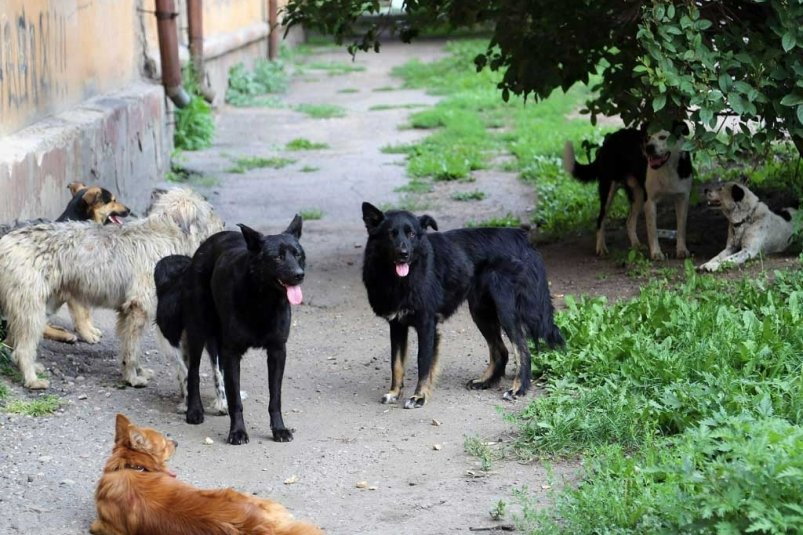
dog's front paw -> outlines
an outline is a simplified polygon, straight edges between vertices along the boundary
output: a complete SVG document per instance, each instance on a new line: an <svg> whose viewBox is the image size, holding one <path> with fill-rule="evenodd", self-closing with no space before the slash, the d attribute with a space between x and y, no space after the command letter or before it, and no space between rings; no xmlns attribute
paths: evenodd
<svg viewBox="0 0 803 535"><path fill-rule="evenodd" d="M37 379L30 381L26 381L24 385L27 388L33 390L41 390L48 389L50 385L49 381L46 379L37 378Z"/></svg>
<svg viewBox="0 0 803 535"><path fill-rule="evenodd" d="M503 395L503 399L510 401L514 401L521 397L525 396L527 392L526 388L521 387L515 390L512 388L507 390Z"/></svg>
<svg viewBox="0 0 803 535"><path fill-rule="evenodd" d="M203 409L196 409L188 408L186 411L186 422L190 424L195 425L200 424L204 422L204 414Z"/></svg>
<svg viewBox="0 0 803 535"><path fill-rule="evenodd" d="M134 387L141 388L147 386L148 380L146 377L134 374L124 377L124 381L129 385Z"/></svg>
<svg viewBox="0 0 803 535"><path fill-rule="evenodd" d="M272 430L273 438L274 442L289 442L293 440L293 434L291 430L286 428Z"/></svg>
<svg viewBox="0 0 803 535"><path fill-rule="evenodd" d="M715 262L708 262L698 267L698 270L708 272L716 272L719 268L719 264Z"/></svg>
<svg viewBox="0 0 803 535"><path fill-rule="evenodd" d="M235 429L230 432L227 439L227 443L234 445L239 445L246 444L250 441L247 432L243 429Z"/></svg>
<svg viewBox="0 0 803 535"><path fill-rule="evenodd" d="M424 406L426 402L426 397L418 395L414 395L407 399L404 404L404 409L409 409L420 408Z"/></svg>
<svg viewBox="0 0 803 535"><path fill-rule="evenodd" d="M676 251L676 258L681 259L689 258L692 256L688 249L684 247L682 248L678 248Z"/></svg>
<svg viewBox="0 0 803 535"><path fill-rule="evenodd" d="M650 252L650 256L653 261L660 261L665 260L665 256L661 250L660 249L656 249L656 250Z"/></svg>
<svg viewBox="0 0 803 535"><path fill-rule="evenodd" d="M137 375L142 378L143 378L147 381L148 380L154 376L154 371L151 369L138 367L136 371Z"/></svg>
<svg viewBox="0 0 803 535"><path fill-rule="evenodd" d="M185 414L186 413L188 409L186 401L184 400L177 405L176 408L177 413L181 414Z"/></svg>
<svg viewBox="0 0 803 535"><path fill-rule="evenodd" d="M219 415L224 415L228 414L228 408L227 401L224 397L223 399L216 398L211 407L210 408L210 412Z"/></svg>
<svg viewBox="0 0 803 535"><path fill-rule="evenodd" d="M380 401L384 404L393 403L395 403L398 399L399 395L396 393L390 392L383 395L383 396Z"/></svg>
<svg viewBox="0 0 803 535"><path fill-rule="evenodd" d="M86 328L78 328L77 331L80 338L84 341L90 344L96 344L101 340L103 332L93 326L90 326Z"/></svg>

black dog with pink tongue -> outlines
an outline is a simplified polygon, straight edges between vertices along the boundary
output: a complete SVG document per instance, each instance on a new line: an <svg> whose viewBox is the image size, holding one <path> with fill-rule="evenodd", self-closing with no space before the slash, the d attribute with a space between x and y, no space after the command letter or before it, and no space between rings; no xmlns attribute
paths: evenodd
<svg viewBox="0 0 803 535"><path fill-rule="evenodd" d="M249 348L263 348L267 350L269 389L269 413L273 439L278 442L292 441L292 431L285 426L281 412L281 392L286 356L286 346L291 324L291 305L301 304L303 297L301 287L305 273L305 253L299 242L303 221L297 214L287 229L281 234L265 235L245 225L239 225L242 232L224 231L211 236L199 247L181 280L182 288L181 320L185 335L184 349L188 354L188 399L187 422L193 424L203 423L204 415L199 389L199 367L204 346L211 355L217 354L223 375L230 419L228 443L238 445L249 441L245 427L240 389L240 359Z"/></svg>
<svg viewBox="0 0 803 535"><path fill-rule="evenodd" d="M530 356L527 339L534 340L537 349L540 339L551 347L563 345L563 339L553 317L553 308L544 266L540 255L531 247L523 230L490 228L458 229L445 232L427 232L428 227L437 231L437 224L430 215L417 216L407 211L395 210L385 212L366 202L361 207L368 235L363 266L363 280L373 312L390 322L392 387L382 398L383 403L397 402L402 393L409 327L415 328L418 338L418 381L415 393L404 402L404 408L420 408L427 402L432 393L438 357L437 323L448 318L467 299L473 320L485 338L491 354L491 362L483 375L467 383L470 389L485 389L495 387L504 375L509 353L501 337L502 332L509 338L516 366L513 385L503 396L511 400L526 393L531 381Z"/></svg>

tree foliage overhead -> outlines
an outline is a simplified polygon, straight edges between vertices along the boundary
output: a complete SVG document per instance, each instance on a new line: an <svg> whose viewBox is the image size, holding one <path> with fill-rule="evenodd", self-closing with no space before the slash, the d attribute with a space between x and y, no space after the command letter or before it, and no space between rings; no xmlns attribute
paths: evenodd
<svg viewBox="0 0 803 535"><path fill-rule="evenodd" d="M644 2L629 0L446 0L407 0L404 4L405 18L388 15L387 3L376 0L288 0L285 22L334 36L338 43L351 39L350 51L379 49L382 34L395 34L407 42L435 24L452 28L488 27L492 33L488 49L474 60L478 69L489 68L503 73L499 86L506 100L512 94L545 99L555 88L567 89L576 82L589 83L590 75L599 73L594 95L587 103L592 122L599 115L620 115L626 124L665 123L684 116L696 124L695 143L731 155L765 145L768 141L791 137L799 152L803 154L803 0L707 0L687 1L655 0ZM367 14L372 16L368 25L362 24Z"/></svg>

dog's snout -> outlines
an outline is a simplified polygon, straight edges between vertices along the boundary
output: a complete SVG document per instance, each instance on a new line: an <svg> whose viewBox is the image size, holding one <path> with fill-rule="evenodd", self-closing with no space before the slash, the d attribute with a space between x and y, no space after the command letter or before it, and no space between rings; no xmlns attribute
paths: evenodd
<svg viewBox="0 0 803 535"><path fill-rule="evenodd" d="M397 250L398 259L401 260L405 260L409 259L410 254L408 249L406 247L402 247Z"/></svg>
<svg viewBox="0 0 803 535"><path fill-rule="evenodd" d="M295 284L299 284L303 282L305 274L303 270L299 270L292 274L292 280Z"/></svg>
<svg viewBox="0 0 803 535"><path fill-rule="evenodd" d="M171 440L172 443L175 449L176 448L178 447L178 442L176 440L172 439Z"/></svg>
<svg viewBox="0 0 803 535"><path fill-rule="evenodd" d="M654 145L650 143L649 143L645 145L645 153L648 155L654 155L656 154L656 150Z"/></svg>

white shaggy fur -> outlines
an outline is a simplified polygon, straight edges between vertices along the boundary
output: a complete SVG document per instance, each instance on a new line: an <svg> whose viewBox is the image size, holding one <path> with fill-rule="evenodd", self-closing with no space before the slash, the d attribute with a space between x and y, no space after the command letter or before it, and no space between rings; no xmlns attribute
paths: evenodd
<svg viewBox="0 0 803 535"><path fill-rule="evenodd" d="M37 378L36 352L48 315L68 300L89 307L111 308L117 311L117 332L121 342L120 354L124 381L133 386L144 386L153 372L139 367L140 340L144 329L155 315L156 300L153 273L155 264L160 258L172 254L192 255L204 239L223 228L223 222L201 196L186 189L171 189L155 199L147 217L121 226L112 225L102 226L73 222L42 224L13 231L0 240L0 307L8 321L8 343L13 349L12 357L23 374L25 387L42 390L50 385L47 380Z"/></svg>
<svg viewBox="0 0 803 535"><path fill-rule="evenodd" d="M783 252L790 244L793 232L793 224L770 210L766 204L760 201L756 195L743 185L732 182L728 182L715 189L706 189L705 193L708 203L713 206L718 206L729 221L728 236L725 249L698 269L706 271L717 271L725 264L739 265L759 255ZM796 211L792 209L785 210L791 214Z"/></svg>

